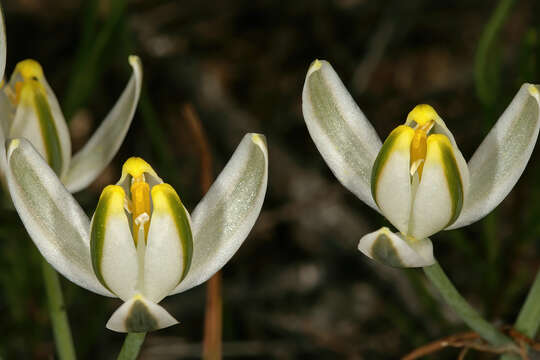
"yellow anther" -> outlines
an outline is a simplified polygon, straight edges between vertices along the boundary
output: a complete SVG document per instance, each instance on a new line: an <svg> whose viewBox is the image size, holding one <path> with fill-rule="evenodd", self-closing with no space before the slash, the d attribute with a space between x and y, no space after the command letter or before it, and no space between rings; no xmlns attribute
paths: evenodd
<svg viewBox="0 0 540 360"><path fill-rule="evenodd" d="M149 184L145 182L143 174L134 178L130 189L132 202L133 236L136 245L138 243L139 229L142 224L144 226L145 242L147 237L150 221L149 223L150 211L150 189Z"/></svg>
<svg viewBox="0 0 540 360"><path fill-rule="evenodd" d="M415 130L415 133L410 146L410 171L411 177L417 171L419 176L419 180L421 180L423 168L426 156L427 150L427 135L426 131L421 128Z"/></svg>
<svg viewBox="0 0 540 360"><path fill-rule="evenodd" d="M420 126L422 126L429 122L434 121L433 122L440 118L436 111L430 105L424 104L420 104L415 107L408 115L406 120L406 124L408 124L412 121L414 121Z"/></svg>

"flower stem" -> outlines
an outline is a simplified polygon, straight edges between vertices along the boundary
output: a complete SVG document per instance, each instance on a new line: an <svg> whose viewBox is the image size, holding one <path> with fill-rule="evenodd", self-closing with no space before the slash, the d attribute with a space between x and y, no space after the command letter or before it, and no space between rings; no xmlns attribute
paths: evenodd
<svg viewBox="0 0 540 360"><path fill-rule="evenodd" d="M59 359L66 360L76 359L75 351L68 319L65 307L61 288L58 274L46 260L42 257L42 268L48 303L48 307L53 329L54 336Z"/></svg>
<svg viewBox="0 0 540 360"><path fill-rule="evenodd" d="M491 324L482 318L479 313L470 306L467 302L459 293L438 263L434 263L436 264L422 268L428 278L439 291L442 297L468 326L479 334L483 338L491 344L495 346L500 346L513 344L512 340L500 332Z"/></svg>
<svg viewBox="0 0 540 360"><path fill-rule="evenodd" d="M534 338L538 330L540 323L540 269L539 269L533 284L528 294L524 304L519 314L514 328L530 338Z"/></svg>
<svg viewBox="0 0 540 360"><path fill-rule="evenodd" d="M533 284L521 309L514 327L519 332L532 339L536 336L540 323L540 269L539 269ZM517 357L507 354L500 358L503 360L517 359Z"/></svg>
<svg viewBox="0 0 540 360"><path fill-rule="evenodd" d="M126 337L123 345L121 349L120 353L117 358L117 360L131 360L136 359L138 355L146 335L145 331L140 333L128 333Z"/></svg>

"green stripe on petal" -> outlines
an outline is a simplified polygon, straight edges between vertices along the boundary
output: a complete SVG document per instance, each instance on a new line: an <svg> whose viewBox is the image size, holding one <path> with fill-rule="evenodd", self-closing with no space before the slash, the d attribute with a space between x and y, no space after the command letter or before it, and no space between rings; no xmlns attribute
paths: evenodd
<svg viewBox="0 0 540 360"><path fill-rule="evenodd" d="M412 193L411 189L410 172L410 150L411 142L414 136L414 130L407 126L401 125L392 131L384 143L375 161L372 171L371 189L373 197L382 214L399 230L405 233L408 228L410 214Z"/></svg>
<svg viewBox="0 0 540 360"><path fill-rule="evenodd" d="M49 104L43 92L40 88L39 90L34 92L34 107L38 118L47 156L47 161L56 174L61 175L63 164L61 146L58 134Z"/></svg>
<svg viewBox="0 0 540 360"><path fill-rule="evenodd" d="M408 126L400 125L392 131L385 141L373 165L371 175L371 192L374 200L377 204L377 188L379 179L382 172L385 167L392 152L399 149L401 150L408 151L410 147L410 143L414 135L414 130Z"/></svg>
<svg viewBox="0 0 540 360"><path fill-rule="evenodd" d="M422 178L416 190L407 234L416 238L421 239L428 237L442 230L457 219L462 209L464 197L463 178L458 165L451 141L443 134L434 134L427 137L427 149Z"/></svg>
<svg viewBox="0 0 540 360"><path fill-rule="evenodd" d="M134 295L138 280L138 259L126 214L124 209L125 193L122 187L115 185L109 185L103 190L93 217L91 226L90 249L93 270L100 283L125 301Z"/></svg>
<svg viewBox="0 0 540 360"><path fill-rule="evenodd" d="M463 204L464 197L463 190L463 184L455 156L454 157L453 148L448 138L441 134L436 134L428 137L428 148L432 144L437 145L441 163L443 167L446 180L451 199L452 213L450 220L446 226L448 226L454 222L460 214Z"/></svg>
<svg viewBox="0 0 540 360"><path fill-rule="evenodd" d="M193 240L189 215L176 192L169 184L164 183L154 186L152 189L152 198L154 209L154 213L159 212L166 212L171 215L174 221L178 235L178 239L182 248L183 266L181 276L175 286L183 280L190 268L193 250Z"/></svg>
<svg viewBox="0 0 540 360"><path fill-rule="evenodd" d="M25 81L24 83L16 82L16 85L21 86L19 93L13 101L20 101L10 128L9 137L23 137L29 140L36 148L55 172L60 177L64 162L62 155L62 147L59 136L57 127L54 120L50 105L47 99L44 87L35 76ZM21 100L16 100L19 95Z"/></svg>
<svg viewBox="0 0 540 360"><path fill-rule="evenodd" d="M143 292L147 299L157 303L172 292L186 276L191 265L193 250L193 241L189 215L177 194L170 185L162 183L153 187L151 191L153 210L148 231L143 273Z"/></svg>

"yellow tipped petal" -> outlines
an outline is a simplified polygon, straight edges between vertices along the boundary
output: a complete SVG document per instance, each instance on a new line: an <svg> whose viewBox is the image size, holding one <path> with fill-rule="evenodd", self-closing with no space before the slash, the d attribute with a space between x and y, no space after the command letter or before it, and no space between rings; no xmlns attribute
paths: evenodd
<svg viewBox="0 0 540 360"><path fill-rule="evenodd" d="M138 264L136 251L130 229L129 222L124 210L125 192L121 186L109 185L103 190L91 223L90 246L92 265L95 274L100 283L116 295L125 301L135 294L138 275Z"/></svg>
<svg viewBox="0 0 540 360"><path fill-rule="evenodd" d="M418 239L422 239L430 236L452 224L460 214L464 199L463 181L450 140L443 134L435 134L428 137L427 142L427 151L422 178L417 188L410 219L408 234Z"/></svg>
<svg viewBox="0 0 540 360"><path fill-rule="evenodd" d="M408 227L411 200L412 198L410 174L411 154L411 143L415 135L415 131L410 126L402 125L394 129L384 143L373 165L371 179L371 185L372 195L377 205L383 214L396 228L402 232L406 232Z"/></svg>
<svg viewBox="0 0 540 360"><path fill-rule="evenodd" d="M157 176L157 175L153 169L146 161L141 158L137 157L130 157L124 164L122 168L122 177L128 174L135 178L140 176L144 173L146 173Z"/></svg>
<svg viewBox="0 0 540 360"><path fill-rule="evenodd" d="M432 121L438 122L439 116L432 106L425 104L420 104L415 107L408 115L406 120L406 124L410 124L410 122L414 121L421 126L428 123Z"/></svg>
<svg viewBox="0 0 540 360"><path fill-rule="evenodd" d="M32 59L27 59L20 62L16 65L15 72L19 72L24 80L40 80L43 76L43 70L40 64L36 61Z"/></svg>

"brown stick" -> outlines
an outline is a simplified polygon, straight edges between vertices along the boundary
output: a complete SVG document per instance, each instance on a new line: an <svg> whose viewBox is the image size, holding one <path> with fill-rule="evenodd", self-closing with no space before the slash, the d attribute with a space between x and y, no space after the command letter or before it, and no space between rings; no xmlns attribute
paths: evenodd
<svg viewBox="0 0 540 360"><path fill-rule="evenodd" d="M203 359L208 360L220 360L222 356L222 307L221 284L221 273L217 272L208 282L206 300L205 321L204 325L203 348ZM200 167L201 173L200 177L201 191L203 195L207 192L211 185L213 180L212 171L212 157L210 152L207 138L199 118L191 104L185 104L182 108L182 114L187 121L189 128L193 135L198 152L200 155Z"/></svg>
<svg viewBox="0 0 540 360"><path fill-rule="evenodd" d="M473 332L466 332L453 335L435 341L419 347L403 357L402 360L413 360L439 351L447 347L462 348L460 353L458 359L464 359L468 351L472 349L483 352L487 352L496 354L511 353L517 354L524 360L529 360L527 353L527 345L536 350L540 348L540 343L537 342L527 337L518 331L508 326L501 328L521 346L517 347L513 345L495 347L485 343L477 333Z"/></svg>

